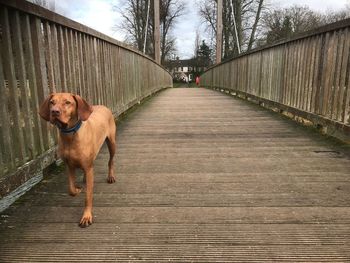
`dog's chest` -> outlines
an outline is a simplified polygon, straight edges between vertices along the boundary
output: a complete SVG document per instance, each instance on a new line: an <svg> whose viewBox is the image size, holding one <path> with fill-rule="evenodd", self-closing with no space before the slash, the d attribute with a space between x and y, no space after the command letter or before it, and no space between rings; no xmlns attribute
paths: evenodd
<svg viewBox="0 0 350 263"><path fill-rule="evenodd" d="M80 145L70 145L60 144L59 147L59 154L62 159L69 164L77 167L81 167L85 165L86 163L90 162L90 158L91 154L88 148L85 148Z"/></svg>

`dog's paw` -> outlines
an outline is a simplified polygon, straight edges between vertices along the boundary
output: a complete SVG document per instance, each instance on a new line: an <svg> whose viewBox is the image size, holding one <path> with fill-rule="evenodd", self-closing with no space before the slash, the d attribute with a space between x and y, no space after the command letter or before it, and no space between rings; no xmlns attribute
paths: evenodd
<svg viewBox="0 0 350 263"><path fill-rule="evenodd" d="M90 212L84 212L84 213L80 221L79 225L81 228L85 228L91 225L92 223L92 213Z"/></svg>
<svg viewBox="0 0 350 263"><path fill-rule="evenodd" d="M108 176L107 178L107 182L110 184L115 183L116 182L116 178L113 176Z"/></svg>
<svg viewBox="0 0 350 263"><path fill-rule="evenodd" d="M69 195L71 196L75 196L82 192L82 188L80 187L75 187L74 189L70 189L69 191Z"/></svg>

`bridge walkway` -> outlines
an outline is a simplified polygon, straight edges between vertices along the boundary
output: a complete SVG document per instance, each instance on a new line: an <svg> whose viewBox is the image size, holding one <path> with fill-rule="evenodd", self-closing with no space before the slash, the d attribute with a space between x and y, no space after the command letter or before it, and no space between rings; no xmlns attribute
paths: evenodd
<svg viewBox="0 0 350 263"><path fill-rule="evenodd" d="M0 262L107 262L111 261L132 262L142 261L157 262L264 262L350 262L350 159L346 147L279 115L238 99L210 90L209 89L184 89L168 89L159 93L128 114L118 125L118 144L116 164L117 182L112 185L106 184L108 151L104 146L95 164L94 224L86 229L79 228L78 223L83 209L84 195L73 198L68 196L66 177L63 171L54 171L0 216Z"/></svg>

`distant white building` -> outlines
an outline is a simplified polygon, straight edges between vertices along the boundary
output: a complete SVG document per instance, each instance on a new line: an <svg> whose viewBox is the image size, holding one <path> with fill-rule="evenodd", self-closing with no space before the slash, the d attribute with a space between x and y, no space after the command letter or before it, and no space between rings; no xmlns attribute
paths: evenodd
<svg viewBox="0 0 350 263"><path fill-rule="evenodd" d="M167 69L172 75L175 81L177 81L190 82L195 80L195 78L201 74L207 69L208 65L207 65L198 59L194 58L193 59L189 59L183 60L178 59L166 62L165 66Z"/></svg>

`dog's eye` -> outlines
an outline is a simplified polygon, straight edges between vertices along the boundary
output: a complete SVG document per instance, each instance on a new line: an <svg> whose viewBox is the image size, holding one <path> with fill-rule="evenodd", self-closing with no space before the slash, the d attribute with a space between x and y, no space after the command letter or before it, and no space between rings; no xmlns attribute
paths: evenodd
<svg viewBox="0 0 350 263"><path fill-rule="evenodd" d="M65 103L66 105L70 105L72 103L70 101L66 101Z"/></svg>
<svg viewBox="0 0 350 263"><path fill-rule="evenodd" d="M54 105L55 101L54 103L54 100L50 100L50 104Z"/></svg>

